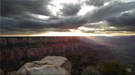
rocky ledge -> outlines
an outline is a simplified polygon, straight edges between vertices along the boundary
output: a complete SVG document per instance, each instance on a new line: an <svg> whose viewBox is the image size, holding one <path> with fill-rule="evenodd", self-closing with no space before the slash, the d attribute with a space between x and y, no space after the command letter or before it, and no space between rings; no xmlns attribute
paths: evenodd
<svg viewBox="0 0 135 75"><path fill-rule="evenodd" d="M69 75L71 74L71 64L69 60L68 62L68 59L64 57L58 56L48 56L42 59L43 60L37 61L29 62L25 64L17 71L16 70L16 74L14 71L14 75ZM8 73L8 75L13 75L12 73Z"/></svg>

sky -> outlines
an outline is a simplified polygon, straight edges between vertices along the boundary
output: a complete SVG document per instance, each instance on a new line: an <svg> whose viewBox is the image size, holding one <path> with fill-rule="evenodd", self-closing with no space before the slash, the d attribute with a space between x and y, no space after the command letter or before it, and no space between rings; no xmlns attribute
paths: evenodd
<svg viewBox="0 0 135 75"><path fill-rule="evenodd" d="M0 4L1 9L1 13L0 18L1 18L0 31L2 35L7 34L20 34L20 35L25 33L30 34L37 33L41 33L51 31L55 31L64 32L71 29L79 30L88 33L94 31L98 33L100 31L110 31L108 32L126 31L130 32L130 31L134 32L135 30L135 0L1 0L1 6Z"/></svg>

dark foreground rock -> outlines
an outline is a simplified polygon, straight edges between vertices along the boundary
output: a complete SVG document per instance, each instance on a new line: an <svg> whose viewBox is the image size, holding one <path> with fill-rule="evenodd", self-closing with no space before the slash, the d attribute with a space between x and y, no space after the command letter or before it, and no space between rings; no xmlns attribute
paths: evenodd
<svg viewBox="0 0 135 75"><path fill-rule="evenodd" d="M82 75L102 75L96 70L95 69L95 68L91 66L86 67L82 72Z"/></svg>
<svg viewBox="0 0 135 75"><path fill-rule="evenodd" d="M13 71L8 73L6 74L8 75L16 75L17 71Z"/></svg>
<svg viewBox="0 0 135 75"><path fill-rule="evenodd" d="M4 73L2 69L0 67L0 75L4 75Z"/></svg>
<svg viewBox="0 0 135 75"><path fill-rule="evenodd" d="M48 56L44 58L40 61L36 61L27 63L19 69L16 73L16 75L39 75L37 74L46 75L50 75L51 74L56 75L54 74L61 75L70 75L71 69L71 64L65 57L55 56Z"/></svg>

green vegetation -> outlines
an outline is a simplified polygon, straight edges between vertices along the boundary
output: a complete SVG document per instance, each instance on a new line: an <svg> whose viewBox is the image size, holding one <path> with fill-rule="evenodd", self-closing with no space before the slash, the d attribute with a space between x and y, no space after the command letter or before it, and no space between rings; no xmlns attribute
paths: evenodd
<svg viewBox="0 0 135 75"><path fill-rule="evenodd" d="M96 67L90 66L86 67L82 72L82 75L102 75L94 68Z"/></svg>
<svg viewBox="0 0 135 75"><path fill-rule="evenodd" d="M103 66L103 68L102 66L99 70L102 75L131 75L131 73L130 73L126 70L127 66L119 63L120 62L118 62L114 60L111 61Z"/></svg>

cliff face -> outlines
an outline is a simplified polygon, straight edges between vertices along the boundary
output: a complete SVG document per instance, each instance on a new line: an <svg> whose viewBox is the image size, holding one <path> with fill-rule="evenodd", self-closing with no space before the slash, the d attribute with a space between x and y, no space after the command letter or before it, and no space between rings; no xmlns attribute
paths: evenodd
<svg viewBox="0 0 135 75"><path fill-rule="evenodd" d="M0 62L7 61L11 61L16 62L17 60L33 58L33 59L35 58L36 59L40 58L40 59L44 57L45 56L50 55L54 55L54 54L58 55L66 51L72 49L70 48L74 49L75 47L79 47L80 45L84 45L80 43L76 37L62 37L64 38L56 37L45 37L41 38L41 37L39 38L0 38L0 50L1 48L0 53L0 58L1 56Z"/></svg>
<svg viewBox="0 0 135 75"><path fill-rule="evenodd" d="M0 57L1 57L0 61L2 65L3 66L1 66L4 71L7 72L19 69L19 68L27 62L32 61L39 60L44 57L49 55L54 56L52 55L59 56L65 56L65 57L70 55L79 53L79 55L82 51L81 52L79 48L83 48L85 49L84 52L89 49L91 48L86 44L79 41L77 37L45 37L41 38L43 37L31 38L19 38L13 37L15 38L0 38L0 42L2 42L1 44Z"/></svg>
<svg viewBox="0 0 135 75"><path fill-rule="evenodd" d="M1 67L5 73L12 71L17 70L26 63L28 62L40 60L46 56L62 56L67 58L72 63L73 67L72 73L76 74L81 72L87 65L93 63L97 63L93 61L97 61L96 55L97 56L98 54L98 57L102 57L104 59L101 59L102 63L100 61L100 64L104 63L104 60L106 63L106 60L110 60L111 56L106 52L103 50L95 50L91 48L93 46L90 44L86 43L82 41L81 42L79 37L36 37L28 38L22 37L24 38L19 38L13 37L15 38L0 38L1 45L0 56L1 57L0 62L2 64ZM92 59L92 61L91 60L88 59ZM96 47L98 48L97 45ZM95 57L90 57L93 56Z"/></svg>

